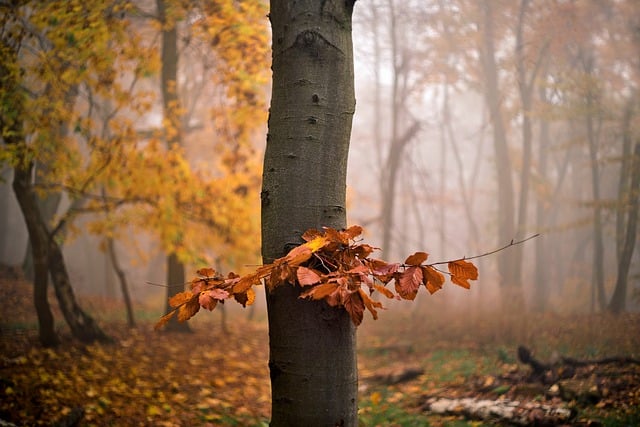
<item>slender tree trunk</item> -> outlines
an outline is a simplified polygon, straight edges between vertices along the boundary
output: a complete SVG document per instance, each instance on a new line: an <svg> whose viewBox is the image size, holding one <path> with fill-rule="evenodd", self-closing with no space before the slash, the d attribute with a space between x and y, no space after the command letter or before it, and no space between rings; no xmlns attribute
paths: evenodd
<svg viewBox="0 0 640 427"><path fill-rule="evenodd" d="M495 57L494 37L493 28L494 24L492 2L481 2L482 19L481 23L482 31L481 61L486 84L484 93L492 124L494 149L497 173L498 199L497 214L498 240L502 243L506 243L512 240L515 236L514 218L515 214L514 203L514 192L512 178L512 168L508 150L505 127L502 115L498 78L498 72ZM509 308L516 310L523 305L521 287L519 282L515 276L514 259L513 251L505 251L497 256L498 268L500 284L503 288L503 300Z"/></svg>
<svg viewBox="0 0 640 427"><path fill-rule="evenodd" d="M178 93L178 82L177 78L178 62L177 39L177 22L168 22L169 15L167 11L168 3L164 0L157 0L156 3L160 22L162 23L161 72L161 84L163 107L163 115L167 123L172 129L165 134L174 136L166 138L166 142L169 148L175 144L181 145L182 125L177 109L179 100ZM167 296L165 310L169 312L171 308L168 303L169 299L178 293L184 291L185 275L185 267L174 252L167 255L166 267L167 271ZM165 330L179 332L190 332L190 328L187 322L180 322L174 317L167 325Z"/></svg>
<svg viewBox="0 0 640 427"><path fill-rule="evenodd" d="M62 312L72 332L73 336L83 342L88 343L98 341L109 342L110 338L104 333L92 317L82 310L76 300L70 281L61 249L55 239L48 237L48 253L49 251L48 265L58 302Z"/></svg>
<svg viewBox="0 0 640 427"><path fill-rule="evenodd" d="M263 173L262 208L262 251L264 262L270 262L301 241L300 236L306 229L327 226L340 229L346 226L346 169L352 119L355 107L351 16L354 0L271 0L270 16L273 38L273 89ZM269 362L272 393L272 426L357 426L357 377L355 328L345 310L328 306L325 302L299 300L300 289L284 283L267 295L270 342Z"/></svg>
<svg viewBox="0 0 640 427"><path fill-rule="evenodd" d="M31 186L32 166L20 162L14 169L13 189L22 212L28 231L33 263L34 302L38 319L39 333L39 340L44 347L56 346L60 342L54 330L54 319L49 305L47 292L49 272L48 267L48 233L38 215L36 195Z"/></svg>
<svg viewBox="0 0 640 427"><path fill-rule="evenodd" d="M626 230L624 242L618 261L618 267L616 285L608 309L611 313L619 313L625 310L628 279L628 275L630 267L636 239L638 217L640 213L640 143L636 143L631 161L631 182L628 194L628 217L626 225Z"/></svg>
<svg viewBox="0 0 640 427"><path fill-rule="evenodd" d="M592 194L594 207L593 216L593 274L592 278L594 290L600 310L605 310L604 269L604 250L603 227L602 212L600 190L600 178L597 148L597 139L592 108L596 108L592 93L587 96L587 106L586 127L591 170L591 174Z"/></svg>
<svg viewBox="0 0 640 427"><path fill-rule="evenodd" d="M135 322L133 308L130 296L126 275L119 262L116 251L114 239L108 236L107 241L107 250L110 262L118 278L123 298L124 299L127 317L127 323L130 328L135 327Z"/></svg>
<svg viewBox="0 0 640 427"><path fill-rule="evenodd" d="M544 237L540 237L534 242L535 248L535 284L534 309L539 312L545 311L547 305L548 289L548 249ZM548 149L550 140L549 129L549 121L544 119L540 119L540 128L538 154L538 170L541 177L547 177L548 161ZM549 213L546 205L552 202L539 196L536 200L535 214L536 228L537 232L542 232L546 225L545 219ZM544 88L540 90L540 98L546 103L546 94Z"/></svg>

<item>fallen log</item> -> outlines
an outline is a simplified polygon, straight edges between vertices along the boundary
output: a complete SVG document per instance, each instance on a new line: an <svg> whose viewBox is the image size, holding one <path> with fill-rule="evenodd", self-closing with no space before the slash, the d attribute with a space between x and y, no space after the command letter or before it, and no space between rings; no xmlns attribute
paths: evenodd
<svg viewBox="0 0 640 427"><path fill-rule="evenodd" d="M570 409L534 402L524 402L505 400L493 400L469 398L452 399L432 397L427 400L422 409L438 414L463 416L470 419L488 421L506 422L517 425L526 426L554 426L571 421L575 415Z"/></svg>
<svg viewBox="0 0 640 427"><path fill-rule="evenodd" d="M520 345L517 350L518 360L522 363L530 366L532 370L529 380L540 381L545 384L551 384L561 379L565 379L573 377L577 368L594 365L621 364L633 364L640 365L640 360L628 357L610 357L599 359L583 360L567 357L559 357L554 363L545 363L535 358L532 353L527 347Z"/></svg>

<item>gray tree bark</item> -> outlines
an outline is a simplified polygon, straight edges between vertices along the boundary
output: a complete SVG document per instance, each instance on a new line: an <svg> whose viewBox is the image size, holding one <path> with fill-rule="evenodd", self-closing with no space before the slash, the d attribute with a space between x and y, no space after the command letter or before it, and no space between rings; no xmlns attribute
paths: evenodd
<svg viewBox="0 0 640 427"><path fill-rule="evenodd" d="M289 249L301 242L300 236L306 229L326 226L340 229L346 227L346 173L352 118L355 108L351 17L355 0L271 0L270 16L273 38L273 88L263 173L262 206L262 256L266 263L285 254ZM272 397L272 426L357 426L357 370L355 350L355 329L345 309L329 307L325 302L299 300L300 289L285 283L267 295L270 342L270 366Z"/></svg>

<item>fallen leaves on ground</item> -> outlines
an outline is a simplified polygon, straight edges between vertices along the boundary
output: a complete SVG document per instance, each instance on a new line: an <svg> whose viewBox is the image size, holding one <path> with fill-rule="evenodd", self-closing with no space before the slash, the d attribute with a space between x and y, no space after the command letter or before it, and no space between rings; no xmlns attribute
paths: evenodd
<svg viewBox="0 0 640 427"><path fill-rule="evenodd" d="M225 333L219 328L209 330L199 325L189 334L152 332L150 326L132 330L110 327L108 331L116 340L114 344L96 344L85 346L67 340L57 349L44 349L33 342L37 337L3 343L3 354L0 360L0 418L21 425L49 425L64 420L76 411L83 411L82 425L148 425L171 426L222 425L256 425L269 418L270 398L267 363L267 334L264 325L239 321L237 332Z"/></svg>

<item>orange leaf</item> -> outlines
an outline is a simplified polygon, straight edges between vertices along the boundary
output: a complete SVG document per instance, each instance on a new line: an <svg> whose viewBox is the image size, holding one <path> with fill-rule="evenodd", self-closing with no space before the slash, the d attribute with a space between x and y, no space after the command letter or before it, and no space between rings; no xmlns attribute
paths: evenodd
<svg viewBox="0 0 640 427"><path fill-rule="evenodd" d="M410 300L415 299L419 286L423 283L423 274L421 268L418 266L411 266L404 271L395 281L396 290L403 299Z"/></svg>
<svg viewBox="0 0 640 427"><path fill-rule="evenodd" d="M340 286L336 283L325 283L316 286L304 292L299 296L302 298L312 298L315 300L323 299L324 298L336 291Z"/></svg>
<svg viewBox="0 0 640 427"><path fill-rule="evenodd" d="M198 300L200 305L204 308L210 310L210 311L214 309L218 301L222 301L230 296L228 292L219 288L215 288L210 290L202 292L199 296Z"/></svg>
<svg viewBox="0 0 640 427"><path fill-rule="evenodd" d="M168 323L170 319L174 316L177 310L172 310L172 311L161 317L159 321L155 324L154 329L154 330L158 330Z"/></svg>
<svg viewBox="0 0 640 427"><path fill-rule="evenodd" d="M342 232L345 237L350 240L351 240L358 236L362 234L363 230L362 226L357 225L353 225Z"/></svg>
<svg viewBox="0 0 640 427"><path fill-rule="evenodd" d="M396 263L388 263L384 261L376 259L370 259L367 263L373 275L375 275L377 279L386 284L393 278L394 273L396 273L400 265Z"/></svg>
<svg viewBox="0 0 640 427"><path fill-rule="evenodd" d="M310 285L315 284L321 281L321 277L315 270L305 267L301 266L297 268L296 274L298 282L301 286L306 286Z"/></svg>
<svg viewBox="0 0 640 427"><path fill-rule="evenodd" d="M364 302L362 298L358 292L353 292L345 298L343 303L344 307L349 314L355 326L360 325L363 319L364 311L365 307Z"/></svg>
<svg viewBox="0 0 640 427"><path fill-rule="evenodd" d="M393 299L394 297L395 296L393 292L385 287L374 283L373 288L376 290L381 293L385 296L390 299Z"/></svg>
<svg viewBox="0 0 640 427"><path fill-rule="evenodd" d="M418 266L422 264L428 258L428 254L424 252L417 252L412 255L411 255L405 260L404 264L412 266Z"/></svg>
<svg viewBox="0 0 640 427"><path fill-rule="evenodd" d="M260 284L260 276L257 274L250 274L243 276L237 280L233 287L233 294L240 294L246 292L253 286Z"/></svg>
<svg viewBox="0 0 640 427"><path fill-rule="evenodd" d="M431 266L424 266L420 268L422 268L424 279L424 284L428 291L432 294L441 289L443 285L445 280L444 275Z"/></svg>
<svg viewBox="0 0 640 427"><path fill-rule="evenodd" d="M252 305L255 301L256 295L254 290L249 288L246 292L238 294L234 294L234 299L244 307L248 305Z"/></svg>
<svg viewBox="0 0 640 427"><path fill-rule="evenodd" d="M478 276L478 271L474 264L470 262L463 260L456 260L448 263L448 268L451 275L451 279L452 283L465 288L468 289L470 288L470 284L468 280L477 280Z"/></svg>
<svg viewBox="0 0 640 427"><path fill-rule="evenodd" d="M371 313L375 321L378 317L376 309L374 308L383 308L382 303L373 300L368 296L364 290L360 288L358 291L362 299L365 306Z"/></svg>
<svg viewBox="0 0 640 427"><path fill-rule="evenodd" d="M200 305L198 300L198 296L194 296L183 305L180 306L178 310L178 321L183 322L189 319L195 315L199 311Z"/></svg>
<svg viewBox="0 0 640 427"><path fill-rule="evenodd" d="M184 304L193 298L194 294L190 291L186 291L178 293L169 299L169 305L172 307L178 307Z"/></svg>
<svg viewBox="0 0 640 427"><path fill-rule="evenodd" d="M215 277L216 275L216 271L213 269L209 267L205 268L198 269L196 273L201 276L208 277Z"/></svg>
<svg viewBox="0 0 640 427"><path fill-rule="evenodd" d="M477 280L478 276L478 271L476 267L473 263L463 260L456 260L448 263L448 267L449 271L452 275L467 279L473 280Z"/></svg>
<svg viewBox="0 0 640 427"><path fill-rule="evenodd" d="M451 278L451 282L466 289L470 289L470 284L468 280L469 279L462 278L458 276L453 276L452 274Z"/></svg>
<svg viewBox="0 0 640 427"><path fill-rule="evenodd" d="M303 234L301 238L307 242L308 242L316 238L316 237L320 237L322 236L322 232L316 229L307 229Z"/></svg>

